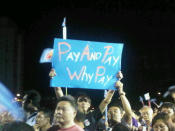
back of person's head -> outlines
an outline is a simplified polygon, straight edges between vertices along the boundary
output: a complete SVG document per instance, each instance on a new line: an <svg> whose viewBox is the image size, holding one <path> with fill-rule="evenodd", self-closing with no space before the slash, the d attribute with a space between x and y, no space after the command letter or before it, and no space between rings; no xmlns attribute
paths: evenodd
<svg viewBox="0 0 175 131"><path fill-rule="evenodd" d="M15 121L16 122L11 122L7 124L4 125L2 129L2 131L34 131L33 127L32 127L27 124L23 122L19 122Z"/></svg>
<svg viewBox="0 0 175 131"><path fill-rule="evenodd" d="M174 113L175 111L175 104L174 104L170 102L164 102L159 109L160 111L164 108L168 108L173 109Z"/></svg>
<svg viewBox="0 0 175 131"><path fill-rule="evenodd" d="M40 92L38 92L35 90L28 90L30 91L26 91L24 96L23 99L23 106L26 111L33 112L33 107L36 107L38 109L40 106L41 97L39 93Z"/></svg>
<svg viewBox="0 0 175 131"><path fill-rule="evenodd" d="M30 91L26 91L25 94L26 96L27 94L27 100L31 100L34 105L39 104L41 100L41 96L39 92L35 90L28 90Z"/></svg>
<svg viewBox="0 0 175 131"><path fill-rule="evenodd" d="M130 131L130 129L124 125L120 123L116 124L113 128L112 131Z"/></svg>
<svg viewBox="0 0 175 131"><path fill-rule="evenodd" d="M64 96L59 98L57 102L58 103L62 101L66 101L70 103L70 104L75 110L76 112L78 109L77 104L75 99L73 99L75 98L70 95L66 96Z"/></svg>

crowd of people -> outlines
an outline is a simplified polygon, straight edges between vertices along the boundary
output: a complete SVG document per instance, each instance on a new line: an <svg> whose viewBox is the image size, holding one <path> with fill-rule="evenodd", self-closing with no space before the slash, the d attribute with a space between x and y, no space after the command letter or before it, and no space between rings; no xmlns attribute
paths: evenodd
<svg viewBox="0 0 175 131"><path fill-rule="evenodd" d="M22 110L25 112L24 118L19 120L13 118L11 112L5 111L0 113L0 131L175 131L175 86L171 87L169 91L169 95L171 96L174 101L170 101L164 102L159 106L154 109L152 109L151 105L145 105L138 111L134 111L132 106L126 96L126 93L123 88L123 84L120 80L124 77L120 71L117 75L118 81L116 81L115 86L119 95L119 99L114 100L112 99L115 92L114 90L109 90L107 93L105 98L99 104L97 109L91 110L91 98L85 93L80 93L75 96L68 95L64 95L61 87L56 87L54 88L57 99L57 103L55 106L55 110L52 110L48 107L41 107L40 104L41 98L37 92L33 90L26 93L23 98L21 105ZM49 74L52 79L56 75L53 68ZM120 101L120 105L117 101Z"/></svg>

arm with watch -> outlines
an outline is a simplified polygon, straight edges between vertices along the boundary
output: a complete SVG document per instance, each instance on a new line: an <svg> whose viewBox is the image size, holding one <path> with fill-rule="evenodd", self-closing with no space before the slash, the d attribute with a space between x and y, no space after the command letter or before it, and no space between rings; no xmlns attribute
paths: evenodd
<svg viewBox="0 0 175 131"><path fill-rule="evenodd" d="M138 116L133 112L130 104L125 94L126 94L123 89L123 83L121 81L117 81L116 83L116 87L118 90L119 95L122 103L122 105L126 114L127 115L132 117L136 119L138 119Z"/></svg>

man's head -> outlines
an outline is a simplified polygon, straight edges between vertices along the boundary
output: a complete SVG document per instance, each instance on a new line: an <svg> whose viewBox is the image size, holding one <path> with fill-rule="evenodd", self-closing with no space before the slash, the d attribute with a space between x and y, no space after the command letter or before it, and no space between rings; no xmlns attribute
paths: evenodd
<svg viewBox="0 0 175 131"><path fill-rule="evenodd" d="M59 125L61 129L61 127L67 127L68 124L69 126L69 124L74 122L74 119L76 115L77 111L77 104L75 100L72 96L62 96L64 97L60 97L60 99L59 99L55 110L54 119L53 121L54 125Z"/></svg>
<svg viewBox="0 0 175 131"><path fill-rule="evenodd" d="M161 112L162 113L158 113L154 118L152 122L152 124L154 131L161 131L159 130L164 131L168 131L172 129L170 128L174 128L173 125L175 124L173 124L171 119L169 115L167 113Z"/></svg>
<svg viewBox="0 0 175 131"><path fill-rule="evenodd" d="M22 105L25 111L29 112L33 112L38 110L40 104L41 96L40 95L37 91L33 90L29 90L31 91L27 91L24 96L23 99Z"/></svg>
<svg viewBox="0 0 175 131"><path fill-rule="evenodd" d="M153 115L153 111L151 107L147 106L143 106L140 110L141 116L146 122L150 124L152 121Z"/></svg>
<svg viewBox="0 0 175 131"><path fill-rule="evenodd" d="M77 97L78 110L81 112L85 112L84 113L88 112L89 107L90 109L91 104L91 100L89 96L84 93L79 93Z"/></svg>
<svg viewBox="0 0 175 131"><path fill-rule="evenodd" d="M161 105L160 110L160 112L164 112L171 116L175 113L175 105L173 103L169 102L165 102Z"/></svg>
<svg viewBox="0 0 175 131"><path fill-rule="evenodd" d="M122 107L116 104L112 104L111 106L110 104L108 111L108 115L109 121L113 121L119 123L120 123L123 115L123 109L121 108Z"/></svg>
<svg viewBox="0 0 175 131"><path fill-rule="evenodd" d="M51 113L50 112L45 110L42 110L38 112L37 115L36 119L36 123L40 128L44 127L48 125L50 125L50 121Z"/></svg>
<svg viewBox="0 0 175 131"><path fill-rule="evenodd" d="M23 122L18 122L14 121L16 122L11 122L7 124L4 125L2 131L34 131L33 127L32 127L27 124Z"/></svg>

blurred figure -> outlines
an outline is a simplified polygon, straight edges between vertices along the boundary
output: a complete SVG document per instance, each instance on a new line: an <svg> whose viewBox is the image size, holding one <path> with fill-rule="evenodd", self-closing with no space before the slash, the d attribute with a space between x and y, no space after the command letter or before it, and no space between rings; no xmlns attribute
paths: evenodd
<svg viewBox="0 0 175 131"><path fill-rule="evenodd" d="M40 110L37 114L36 120L36 124L34 126L35 131L47 131L47 128L48 130L51 126L50 122L50 118L51 116L49 111L43 110L42 111Z"/></svg>
<svg viewBox="0 0 175 131"><path fill-rule="evenodd" d="M118 104L114 103L116 104L112 104L109 106L108 113L108 119L109 127L112 128L117 124L122 122L121 121L123 116L123 111L122 106L121 108Z"/></svg>
<svg viewBox="0 0 175 131"><path fill-rule="evenodd" d="M130 129L126 127L126 126L120 123L119 123L117 124L116 124L112 130L113 131L130 131Z"/></svg>
<svg viewBox="0 0 175 131"><path fill-rule="evenodd" d="M32 126L34 126L36 121L36 117L39 109L40 107L41 96L40 95L37 91L33 90L29 90L31 91L27 91L23 98L22 106L24 110L26 115L26 120L25 118L26 123Z"/></svg>
<svg viewBox="0 0 175 131"><path fill-rule="evenodd" d="M86 117L84 113L83 113L78 110L77 111L77 112L76 116L74 120L74 122L82 128L86 128L84 126L85 117Z"/></svg>
<svg viewBox="0 0 175 131"><path fill-rule="evenodd" d="M14 121L16 122L11 122L4 125L2 131L34 131L33 127L32 127L27 124L23 122L18 122Z"/></svg>
<svg viewBox="0 0 175 131"><path fill-rule="evenodd" d="M173 103L175 104L175 85L170 86L168 89L169 90L165 92L163 96L165 99L167 96L171 97ZM170 101L171 101L171 100L170 99Z"/></svg>
<svg viewBox="0 0 175 131"><path fill-rule="evenodd" d="M14 121L14 119L11 113L10 113L6 111L5 111L1 113L0 114L0 124L3 125L8 123Z"/></svg>
<svg viewBox="0 0 175 131"><path fill-rule="evenodd" d="M171 117L173 114L174 116L175 110L175 105L173 103L169 102L164 102L161 106L159 110L161 111L159 112L163 112L166 113Z"/></svg>
<svg viewBox="0 0 175 131"><path fill-rule="evenodd" d="M141 128L141 130L145 130L146 128L146 131L150 131L151 129L151 125L153 117L153 111L151 107L147 106L143 106L140 110L141 116L142 119L143 117L143 122L144 122L146 123L142 123Z"/></svg>
<svg viewBox="0 0 175 131"><path fill-rule="evenodd" d="M152 122L152 126L154 131L175 131L175 126L172 122L171 118L170 117L167 113L161 112L163 113L158 113L154 118Z"/></svg>
<svg viewBox="0 0 175 131"><path fill-rule="evenodd" d="M171 116L172 121L174 124L175 126L175 112L174 115Z"/></svg>
<svg viewBox="0 0 175 131"><path fill-rule="evenodd" d="M63 96L58 99L58 102L55 110L53 122L53 126L49 129L47 130L50 131L64 131L62 130L67 131L84 131L81 127L75 124L74 120L76 116L78 108L77 109L77 104L75 100L72 96Z"/></svg>

